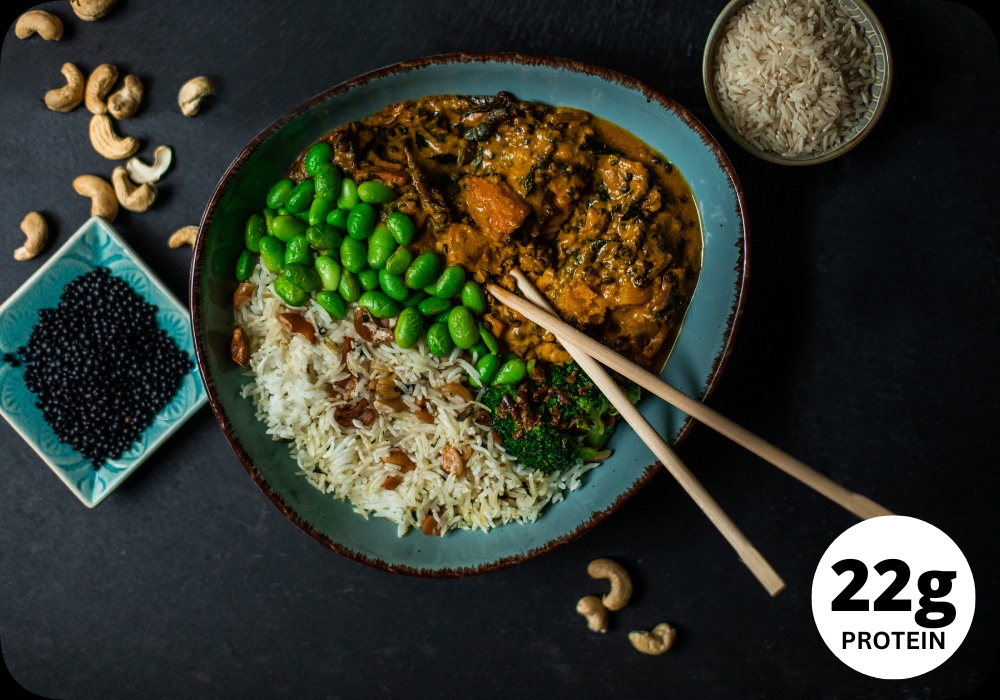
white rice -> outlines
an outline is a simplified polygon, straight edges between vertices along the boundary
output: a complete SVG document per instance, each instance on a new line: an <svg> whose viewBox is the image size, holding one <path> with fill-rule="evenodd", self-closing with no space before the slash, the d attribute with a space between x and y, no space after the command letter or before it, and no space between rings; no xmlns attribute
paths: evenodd
<svg viewBox="0 0 1000 700"><path fill-rule="evenodd" d="M835 148L851 136L858 121L868 110L875 76L873 49L863 32L838 3L830 0L758 0L738 11L728 22L716 53L715 91L727 119L740 135L757 148L789 157L817 154Z"/></svg>
<svg viewBox="0 0 1000 700"><path fill-rule="evenodd" d="M351 318L336 320L312 300L302 314L322 333L315 346L302 336L287 333L274 318L289 309L270 290L274 277L260 263L249 281L258 286L249 304L236 312L236 321L249 336L252 352L249 369L255 381L244 388L273 439L291 441L290 450L306 480L321 491L351 502L358 514L385 517L397 524L400 537L411 528L419 528L428 514L435 516L442 533L451 528L487 530L510 521L533 522L545 507L581 485L581 476L597 464L581 463L551 476L519 465L493 439L491 429L473 422L483 406L441 391L441 386L464 380L473 368L456 351L448 358L433 357L423 342L407 351L391 343L372 346L357 337ZM437 419L432 425L421 421L412 412L378 415L372 424L344 429L334 419L335 408L376 397L368 381L392 374L408 405L422 397ZM445 472L441 465L441 449L446 445L473 450L460 477ZM416 463L416 469L405 474L398 466L381 461L393 450L402 450ZM359 378L355 392L344 400L330 385L347 377L349 371ZM346 370L340 359L345 339L353 338L353 350L347 357ZM402 477L402 483L393 490L383 489L382 484L390 476Z"/></svg>

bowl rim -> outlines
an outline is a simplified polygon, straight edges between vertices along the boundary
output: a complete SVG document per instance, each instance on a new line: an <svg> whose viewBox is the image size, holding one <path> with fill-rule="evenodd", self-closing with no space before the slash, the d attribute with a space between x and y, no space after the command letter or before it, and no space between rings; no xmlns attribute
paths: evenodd
<svg viewBox="0 0 1000 700"><path fill-rule="evenodd" d="M882 24L873 10L864 0L851 0L871 22L877 44L882 47L885 57L885 76L883 88L871 117L865 127L846 142L831 150L804 158L791 158L761 150L751 144L739 134L726 118L714 89L714 76L713 71L715 50L721 37L724 26L736 11L743 6L751 4L756 0L730 0L718 15L707 36L702 57L702 76L704 92L714 119L732 140L744 150L766 161L782 165L805 166L828 162L850 151L864 140L882 116L890 95L893 75L893 66L891 49ZM832 0L840 4L841 0Z"/></svg>
<svg viewBox="0 0 1000 700"><path fill-rule="evenodd" d="M326 100L383 77L436 65L456 63L507 63L555 68L597 77L639 92L679 118L700 137L713 153L719 166L731 184L736 198L736 215L741 225L741 236L738 242L737 282L721 345L699 399L703 401L712 394L729 359L745 306L750 265L747 214L744 192L731 162L716 138L692 113L668 96L625 74L572 59L516 52L456 52L406 60L367 72L318 93L274 120L246 145L228 167L211 194L201 218L193 252L189 280L189 303L196 358L200 367L208 368L206 341L202 321L200 291L208 230L221 199L241 168L261 144L294 119ZM389 563L356 551L327 537L286 504L267 482L238 438L219 398L210 371L201 371L211 409L228 442L255 483L278 509L298 527L327 548L351 560L383 571L428 578L457 578L506 569L551 551L585 533L608 517L646 485L662 466L660 462L651 463L605 510L597 511L571 531L536 548L476 566L427 569ZM683 421L674 445L679 444L691 430L695 421L688 415Z"/></svg>

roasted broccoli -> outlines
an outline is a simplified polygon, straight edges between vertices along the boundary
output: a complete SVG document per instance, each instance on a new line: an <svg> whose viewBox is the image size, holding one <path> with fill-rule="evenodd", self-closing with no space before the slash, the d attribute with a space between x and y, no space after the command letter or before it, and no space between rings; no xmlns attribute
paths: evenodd
<svg viewBox="0 0 1000 700"><path fill-rule="evenodd" d="M574 464L578 457L578 439L559 432L534 408L518 401L517 389L508 385L487 388L481 400L492 413L492 427L499 434L501 442L508 453L527 467L547 473L558 471Z"/></svg>

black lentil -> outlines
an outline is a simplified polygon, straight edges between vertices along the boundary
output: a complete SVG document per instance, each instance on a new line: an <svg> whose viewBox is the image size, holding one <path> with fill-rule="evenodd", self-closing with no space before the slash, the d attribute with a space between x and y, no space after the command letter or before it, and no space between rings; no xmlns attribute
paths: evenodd
<svg viewBox="0 0 1000 700"><path fill-rule="evenodd" d="M156 307L143 300L126 281L111 275L108 269L99 267L67 284L55 309L40 309L38 322L33 328L26 346L17 350L25 364L25 384L37 397L36 405L61 442L68 444L90 461L95 470L127 451L160 410L173 398L183 378L193 367L191 359L156 322Z"/></svg>

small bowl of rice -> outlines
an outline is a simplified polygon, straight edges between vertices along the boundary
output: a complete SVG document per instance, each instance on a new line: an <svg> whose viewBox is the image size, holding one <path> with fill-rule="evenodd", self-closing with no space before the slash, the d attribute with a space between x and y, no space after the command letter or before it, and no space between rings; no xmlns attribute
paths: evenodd
<svg viewBox="0 0 1000 700"><path fill-rule="evenodd" d="M718 17L709 34L703 57L703 78L709 106L720 125L743 148L768 161L788 165L808 165L828 161L852 149L871 131L884 109L888 97L892 73L891 53L883 28L870 8L862 0L732 0Z"/></svg>

